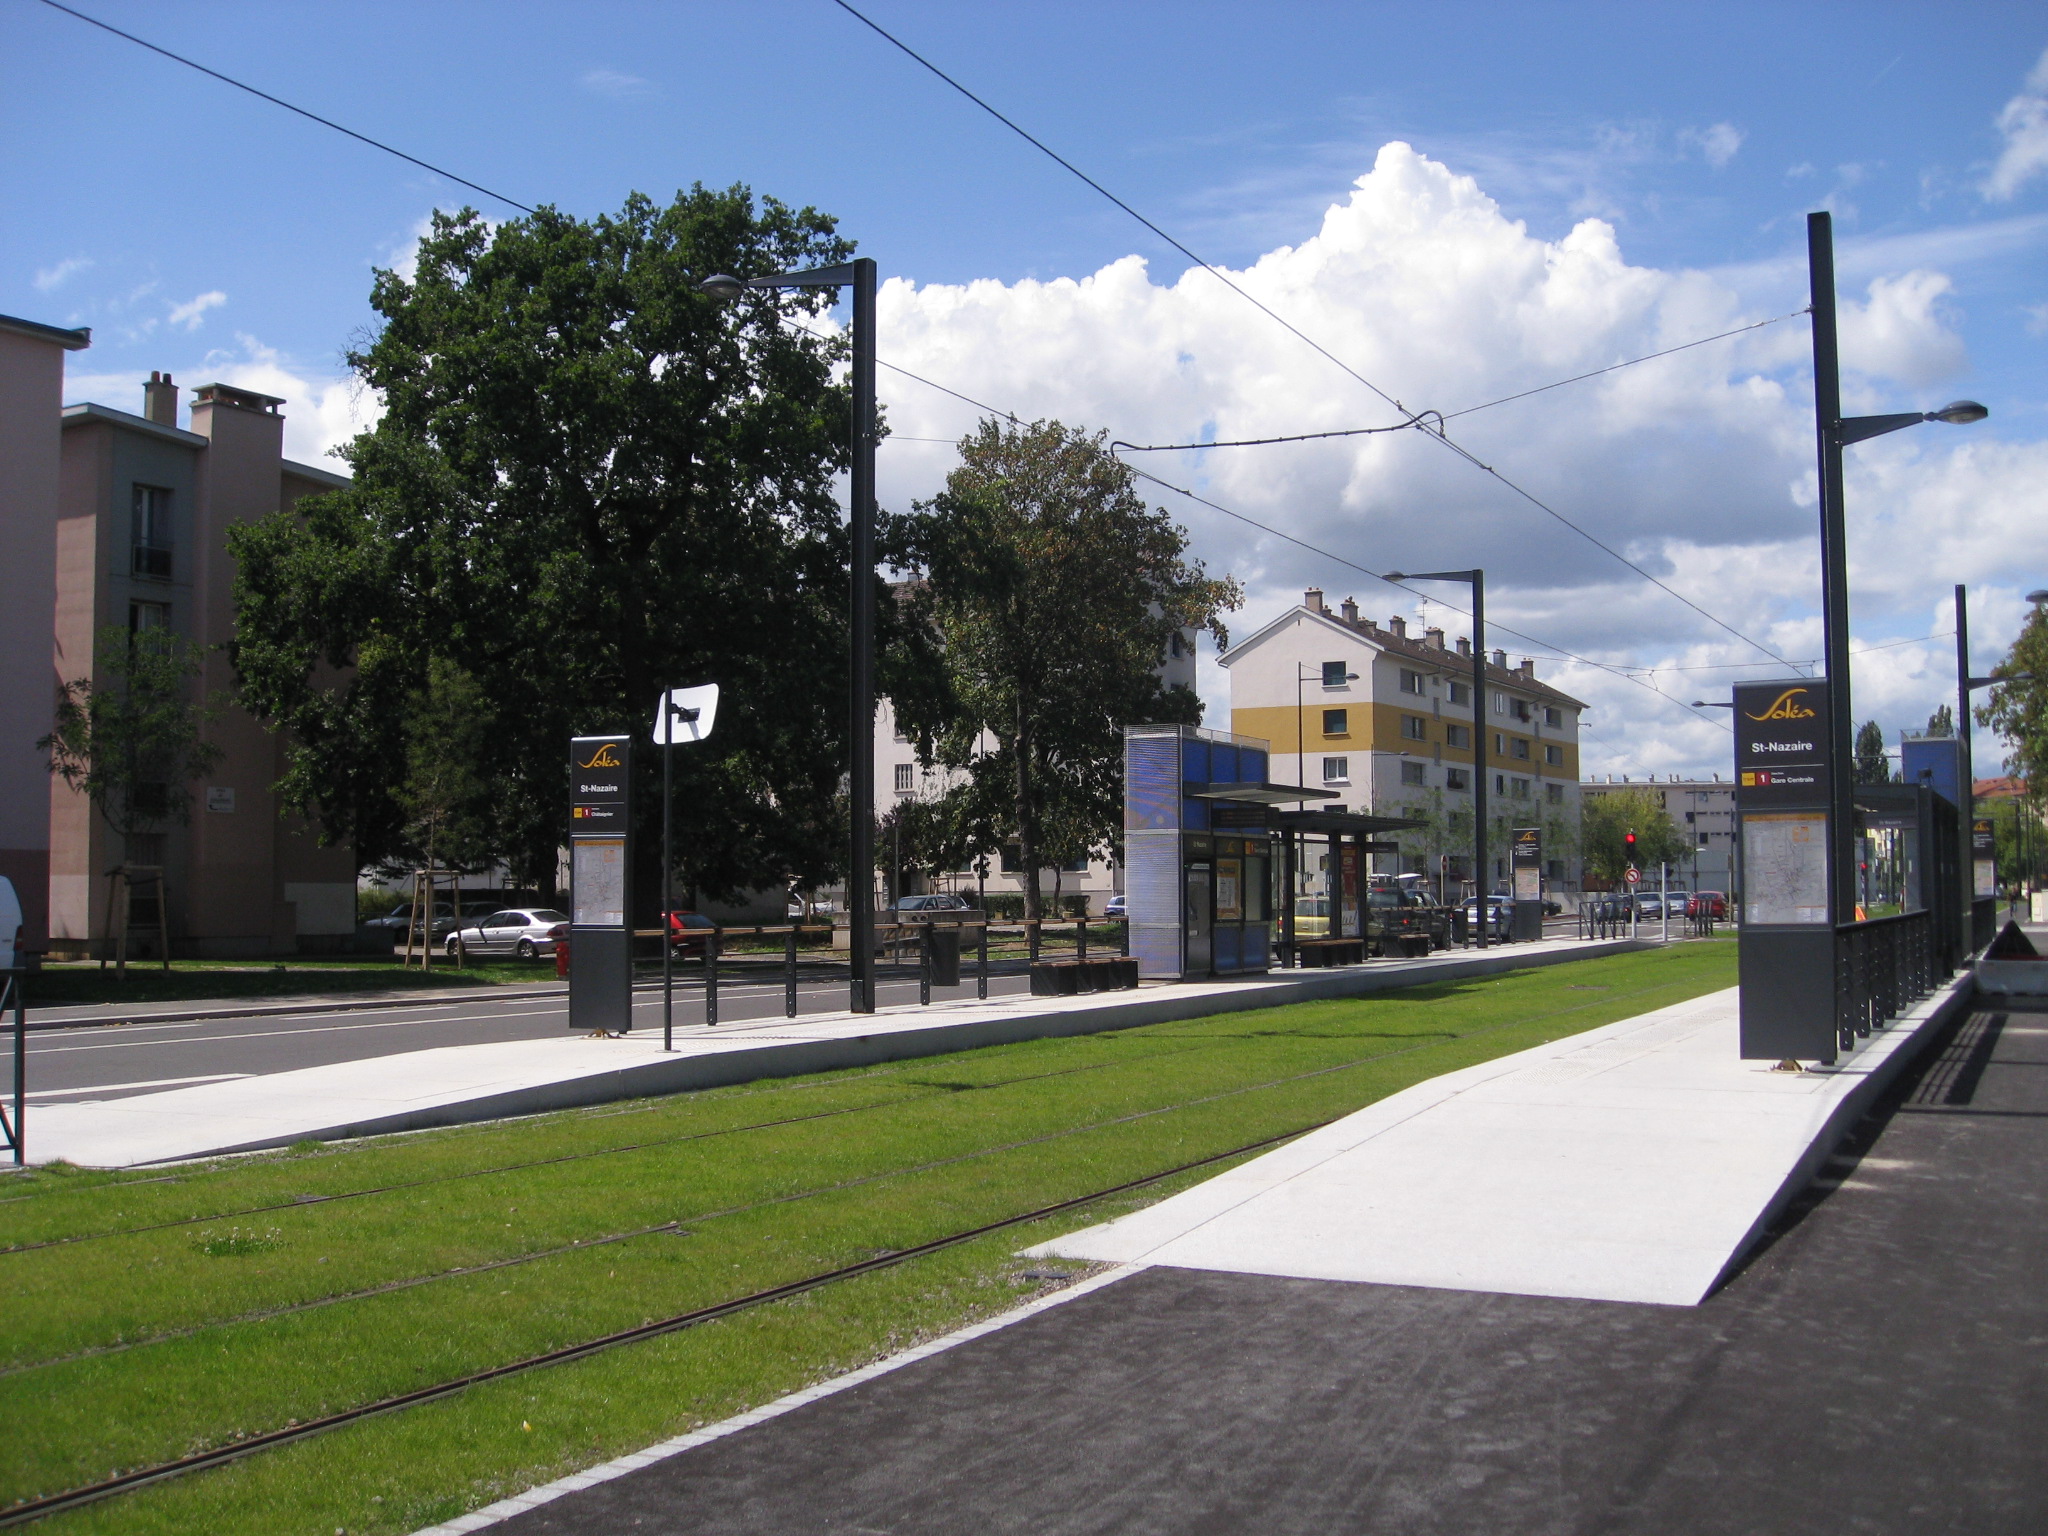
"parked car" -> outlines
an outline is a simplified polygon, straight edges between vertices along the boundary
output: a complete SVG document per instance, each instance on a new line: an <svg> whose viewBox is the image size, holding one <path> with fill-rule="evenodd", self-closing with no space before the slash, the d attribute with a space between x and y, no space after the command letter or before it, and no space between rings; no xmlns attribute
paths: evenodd
<svg viewBox="0 0 2048 1536"><path fill-rule="evenodd" d="M712 936L716 933L718 925L702 914L685 910L671 910L668 914L669 941L675 954L683 958L694 958L705 960L709 955Z"/></svg>
<svg viewBox="0 0 2048 1536"><path fill-rule="evenodd" d="M1513 907L1512 901L1504 895L1491 895L1486 898L1490 925L1487 930L1489 939L1505 939L1511 934ZM1480 922L1478 898L1471 898L1464 903L1468 932L1476 933Z"/></svg>
<svg viewBox="0 0 2048 1536"><path fill-rule="evenodd" d="M1330 898L1323 896L1297 896L1295 904L1294 933L1297 939L1326 937L1330 931Z"/></svg>
<svg viewBox="0 0 2048 1536"><path fill-rule="evenodd" d="M900 897L891 908L899 920L914 920L918 915L945 912L961 912L973 910L972 903L959 895L947 893L927 893Z"/></svg>
<svg viewBox="0 0 2048 1536"><path fill-rule="evenodd" d="M1718 921L1727 918L1727 902L1725 893L1719 891L1703 890L1692 895L1686 902L1685 913L1688 917L1707 915Z"/></svg>
<svg viewBox="0 0 2048 1536"><path fill-rule="evenodd" d="M1413 885L1391 883L1371 886L1367 893L1368 940L1373 954L1386 955L1397 951L1414 957L1449 947L1451 939L1451 909L1434 905Z"/></svg>
<svg viewBox="0 0 2048 1536"><path fill-rule="evenodd" d="M553 929L569 921L564 913L550 909L495 909L475 918L465 916L461 927L448 935L443 945L452 956L459 946L469 954L511 954L526 960L553 953Z"/></svg>
<svg viewBox="0 0 2048 1536"><path fill-rule="evenodd" d="M1105 907L1104 916L1111 919L1123 919L1128 917L1126 894L1119 893L1110 897Z"/></svg>
<svg viewBox="0 0 2048 1536"><path fill-rule="evenodd" d="M5 877L0 877L0 971L13 970L22 965L23 957L20 952L24 926L23 910L12 881Z"/></svg>
<svg viewBox="0 0 2048 1536"><path fill-rule="evenodd" d="M464 902L459 909L447 901L436 901L433 905L432 933L437 938L451 936L459 925L466 928L500 910L496 903L481 901ZM414 919L415 903L407 902L398 905L383 917L370 920L360 926L392 932L394 943L402 942Z"/></svg>

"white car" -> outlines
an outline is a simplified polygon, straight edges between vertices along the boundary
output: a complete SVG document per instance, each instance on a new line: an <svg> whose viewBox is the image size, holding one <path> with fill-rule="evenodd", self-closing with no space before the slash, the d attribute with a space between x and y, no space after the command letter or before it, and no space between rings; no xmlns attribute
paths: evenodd
<svg viewBox="0 0 2048 1536"><path fill-rule="evenodd" d="M23 911L17 894L10 880L0 876L0 971L13 970L21 964L20 946L24 937L24 922Z"/></svg>
<svg viewBox="0 0 2048 1536"><path fill-rule="evenodd" d="M525 960L553 954L556 942L550 931L569 921L567 914L551 909L505 909L490 914L474 922L465 919L463 926L447 936L444 947L451 956L460 948L469 955L512 954Z"/></svg>

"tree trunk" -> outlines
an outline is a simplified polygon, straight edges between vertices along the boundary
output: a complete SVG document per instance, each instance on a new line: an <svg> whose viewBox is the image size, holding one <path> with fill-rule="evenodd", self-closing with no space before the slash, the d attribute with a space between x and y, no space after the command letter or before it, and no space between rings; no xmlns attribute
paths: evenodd
<svg viewBox="0 0 2048 1536"><path fill-rule="evenodd" d="M1024 880L1024 915L1027 920L1037 920L1044 914L1039 876L1039 839L1033 797L1033 780L1030 764L1031 740L1021 701L1017 713L1017 732L1014 745L1015 804L1019 844L1019 860Z"/></svg>

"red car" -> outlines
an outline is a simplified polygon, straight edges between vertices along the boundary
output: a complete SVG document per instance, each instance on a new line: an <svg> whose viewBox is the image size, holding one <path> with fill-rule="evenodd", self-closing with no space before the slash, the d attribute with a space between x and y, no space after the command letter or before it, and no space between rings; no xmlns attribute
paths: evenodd
<svg viewBox="0 0 2048 1536"><path fill-rule="evenodd" d="M709 953L711 936L717 931L717 925L709 918L694 912L682 910L673 910L667 915L671 947L679 957L703 960Z"/></svg>
<svg viewBox="0 0 2048 1536"><path fill-rule="evenodd" d="M1689 897L1686 906L1686 916L1696 918L1704 914L1716 920L1725 920L1727 913L1727 904L1725 894L1718 891L1702 890Z"/></svg>

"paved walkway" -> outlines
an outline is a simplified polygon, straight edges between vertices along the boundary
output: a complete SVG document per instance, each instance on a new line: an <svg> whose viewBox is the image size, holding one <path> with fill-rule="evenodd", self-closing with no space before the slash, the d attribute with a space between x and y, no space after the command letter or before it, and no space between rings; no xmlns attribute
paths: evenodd
<svg viewBox="0 0 2048 1536"><path fill-rule="evenodd" d="M792 1532L1073 1536L1383 1533L1423 1536L1767 1536L1852 1532L1865 1536L2034 1536L2048 1507L2048 1374L2041 1366L2048 1325L2048 1091L2048 1015L1974 1015L1861 1124L1741 1272L1694 1308L1151 1267L889 1372L751 1415L741 1428L526 1509L455 1521L443 1531L731 1536Z"/></svg>
<svg viewBox="0 0 2048 1536"><path fill-rule="evenodd" d="M1051 1036L1086 1033L1321 998L1339 997L1575 960L1647 946L1639 942L1562 940L1200 985L1153 985L1141 990L1064 999L1018 996L885 1008L870 1016L838 1012L676 1030L676 1052L664 1053L659 1027L616 1039L561 1036L441 1047L85 1102L33 1104L28 1117L27 1145L31 1161L66 1160L88 1166L129 1166L323 1140L449 1125L782 1076L793 1076Z"/></svg>
<svg viewBox="0 0 2048 1536"><path fill-rule="evenodd" d="M1868 1103L1937 1014L1938 998L1921 1005L1833 1069L1781 1074L1768 1063L1739 1060L1738 990L1729 989L1421 1083L1172 1198L1106 1225L1071 1234L1032 1254L1298 1277L1683 1305L1700 1302Z"/></svg>

